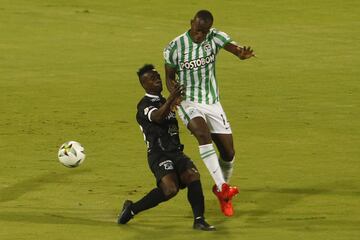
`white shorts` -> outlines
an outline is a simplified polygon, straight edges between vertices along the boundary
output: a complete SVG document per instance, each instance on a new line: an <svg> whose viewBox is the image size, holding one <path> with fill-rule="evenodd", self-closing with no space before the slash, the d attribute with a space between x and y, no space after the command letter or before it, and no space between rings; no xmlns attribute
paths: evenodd
<svg viewBox="0 0 360 240"><path fill-rule="evenodd" d="M181 119L186 126L190 120L196 117L202 117L206 122L208 126L211 133L226 134L232 134L231 128L226 116L220 103L220 102L213 104L203 104L187 101L182 101L178 108L178 112Z"/></svg>

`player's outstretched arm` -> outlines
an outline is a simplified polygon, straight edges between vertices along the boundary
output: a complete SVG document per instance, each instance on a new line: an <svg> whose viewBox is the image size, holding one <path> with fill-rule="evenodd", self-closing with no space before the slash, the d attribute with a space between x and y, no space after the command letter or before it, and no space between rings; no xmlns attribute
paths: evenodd
<svg viewBox="0 0 360 240"><path fill-rule="evenodd" d="M152 112L150 118L151 116L151 120L157 123L161 123L168 115L173 108L179 103L182 95L183 87L178 84L176 84L173 89L166 101L159 109Z"/></svg>
<svg viewBox="0 0 360 240"><path fill-rule="evenodd" d="M165 64L165 68L166 84L167 88L170 93L172 92L177 83L176 78L176 69L167 64Z"/></svg>
<svg viewBox="0 0 360 240"><path fill-rule="evenodd" d="M236 45L232 43L229 43L225 45L224 48L226 51L230 52L239 58L239 59L244 60L255 56L255 54L249 45L249 47L244 46L242 47Z"/></svg>

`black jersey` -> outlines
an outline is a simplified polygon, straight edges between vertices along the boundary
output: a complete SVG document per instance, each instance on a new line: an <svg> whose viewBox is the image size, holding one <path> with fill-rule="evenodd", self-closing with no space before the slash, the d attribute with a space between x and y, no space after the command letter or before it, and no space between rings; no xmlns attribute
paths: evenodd
<svg viewBox="0 0 360 240"><path fill-rule="evenodd" d="M160 108L166 101L165 97L146 94L140 101L137 106L137 113L136 118L144 135L144 139L146 143L148 148L148 153L154 150L165 151L183 150L183 145L180 143L179 134L178 122L176 118L176 112L170 111L169 115L160 123L152 122L150 116L153 111Z"/></svg>

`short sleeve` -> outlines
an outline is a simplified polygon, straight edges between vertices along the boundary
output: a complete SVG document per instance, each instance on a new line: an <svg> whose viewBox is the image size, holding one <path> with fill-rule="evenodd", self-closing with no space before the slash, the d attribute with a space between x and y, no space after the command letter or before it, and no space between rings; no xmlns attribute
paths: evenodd
<svg viewBox="0 0 360 240"><path fill-rule="evenodd" d="M219 31L215 29L213 29L213 39L218 48L222 48L228 43L232 41L229 35L223 32Z"/></svg>
<svg viewBox="0 0 360 240"><path fill-rule="evenodd" d="M177 46L176 41L171 41L168 46L164 49L163 56L164 56L165 64L170 65L172 67L176 68L178 64L177 63L178 58L177 55Z"/></svg>
<svg viewBox="0 0 360 240"><path fill-rule="evenodd" d="M146 119L151 122L152 121L151 119L151 115L154 110L157 110L157 108L153 106L146 106L145 104L141 104L138 108L138 113L141 118Z"/></svg>

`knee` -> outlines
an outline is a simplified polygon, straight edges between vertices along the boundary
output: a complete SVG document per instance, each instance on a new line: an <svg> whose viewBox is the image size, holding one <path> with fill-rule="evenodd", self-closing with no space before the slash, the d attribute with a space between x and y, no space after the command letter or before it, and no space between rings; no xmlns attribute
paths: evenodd
<svg viewBox="0 0 360 240"><path fill-rule="evenodd" d="M177 195L178 191L179 191L179 187L174 184L173 185L169 185L162 187L162 190L165 196L166 200L168 200L172 198Z"/></svg>
<svg viewBox="0 0 360 240"><path fill-rule="evenodd" d="M192 132L198 141L200 145L208 144L212 142L211 137L211 136L210 132L202 129L196 129L193 131Z"/></svg>
<svg viewBox="0 0 360 240"><path fill-rule="evenodd" d="M188 185L193 182L199 180L200 180L200 176L199 172L195 169L191 169L190 171L190 169L186 171L181 177L182 183L186 185Z"/></svg>
<svg viewBox="0 0 360 240"><path fill-rule="evenodd" d="M196 117L190 121L187 127L191 132L197 139L200 145L202 145L207 144L212 142L211 135L208 127L206 122L203 118L199 117Z"/></svg>
<svg viewBox="0 0 360 240"><path fill-rule="evenodd" d="M232 148L221 154L222 159L225 161L229 162L233 160L235 156L235 150Z"/></svg>

